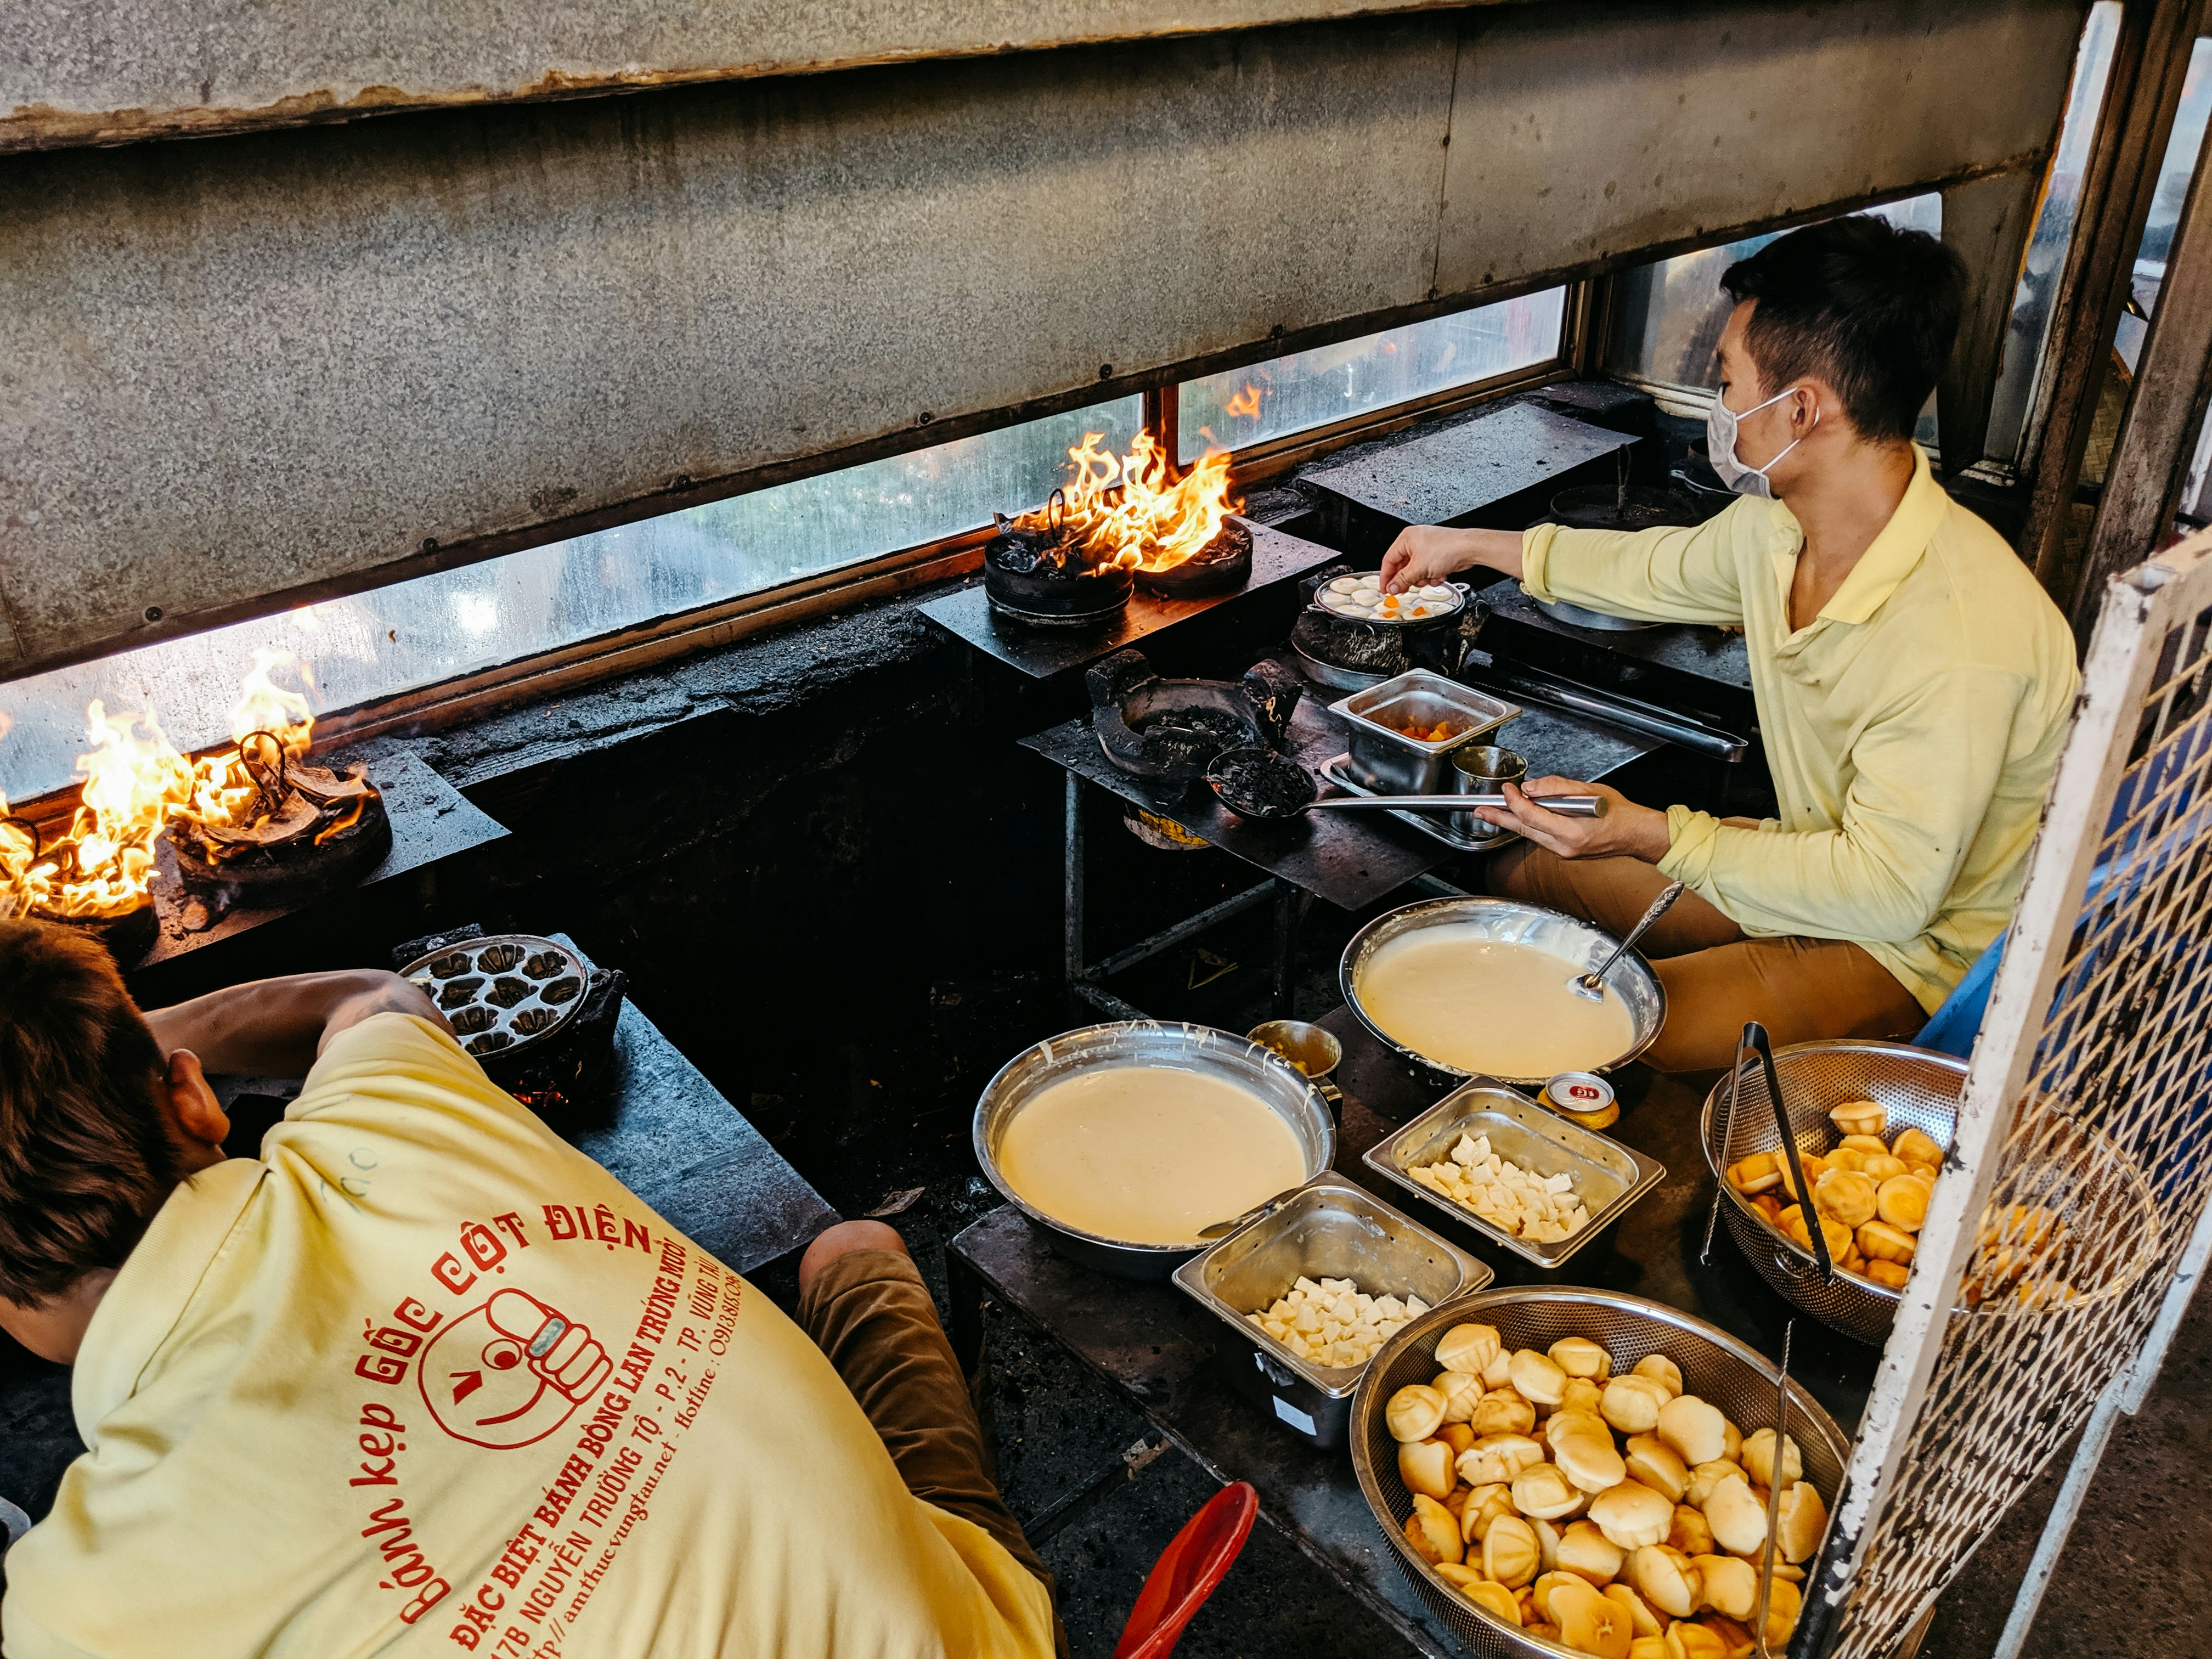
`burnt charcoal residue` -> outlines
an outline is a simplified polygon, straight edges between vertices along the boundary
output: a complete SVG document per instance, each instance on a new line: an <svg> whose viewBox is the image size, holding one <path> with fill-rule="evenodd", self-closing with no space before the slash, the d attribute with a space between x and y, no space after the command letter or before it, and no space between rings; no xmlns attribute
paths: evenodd
<svg viewBox="0 0 2212 1659"><path fill-rule="evenodd" d="M1297 647L1316 660L1358 672L1394 677L1414 665L1407 651L1407 638L1402 629L1346 626L1322 612L1309 610L1299 614L1291 638Z"/></svg>
<svg viewBox="0 0 2212 1659"><path fill-rule="evenodd" d="M1168 744L1200 748L1211 744L1214 749L1251 742L1251 727L1218 710L1202 708L1184 708L1164 712L1141 721L1134 729L1149 743Z"/></svg>
<svg viewBox="0 0 2212 1659"><path fill-rule="evenodd" d="M1282 816L1295 812L1314 799L1317 793L1312 780L1297 763L1263 748L1249 747L1226 751L1217 758L1206 778L1224 803L1242 816L1263 817Z"/></svg>
<svg viewBox="0 0 2212 1659"><path fill-rule="evenodd" d="M1000 568L1015 574L1073 576L1082 574L1084 568L1081 560L1069 557L1073 550L1066 544L1061 535L1050 531L1031 532L1012 525L1000 518L1000 532L992 538L986 549L987 560Z"/></svg>

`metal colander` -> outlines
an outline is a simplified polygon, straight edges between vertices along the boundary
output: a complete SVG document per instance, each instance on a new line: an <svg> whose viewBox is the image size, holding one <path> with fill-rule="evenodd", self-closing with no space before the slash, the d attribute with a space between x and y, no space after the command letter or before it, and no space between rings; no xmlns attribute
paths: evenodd
<svg viewBox="0 0 2212 1659"><path fill-rule="evenodd" d="M1744 1062L1730 1114L1731 1077L1723 1076L1705 1099L1700 1136L1732 1238L1760 1275L1784 1297L1842 1334L1875 1346L1886 1342L1902 1293L1838 1267L1832 1280L1823 1283L1813 1253L1770 1224L1725 1178L1726 1169L1747 1156L1778 1149L1779 1142L1763 1069L1753 1057ZM1843 1139L1827 1113L1845 1102L1873 1099L1887 1111L1887 1137L1907 1127L1918 1128L1949 1150L1967 1063L1951 1055L1893 1042L1842 1039L1795 1045L1775 1051L1774 1058L1796 1142L1802 1154L1823 1155ZM2058 1139L2073 1143L2066 1163L2073 1178L2048 1184L2036 1199L2055 1209L2075 1235L2097 1237L2121 1232L2143 1242L2058 1312L2126 1288L2148 1261L2160 1231L2148 1188L2132 1163L2101 1133L2068 1121L2054 1105L2039 1102L2023 1113L2018 1133L2037 1145L2045 1158ZM1992 1316L2027 1311L1992 1304L1983 1311Z"/></svg>
<svg viewBox="0 0 2212 1659"><path fill-rule="evenodd" d="M1352 1401L1350 1438L1358 1484L1401 1569L1437 1619L1474 1651L1493 1659L1550 1659L1572 1651L1505 1625L1460 1596L1414 1553L1403 1534L1413 1504L1398 1474L1396 1446L1385 1421L1386 1403L1401 1386L1431 1381L1440 1368L1434 1357L1437 1340L1455 1324L1484 1323L1496 1328L1507 1348L1545 1350L1565 1335L1584 1336L1606 1346L1619 1374L1648 1354L1663 1353L1680 1368L1686 1390L1710 1401L1747 1435L1774 1425L1778 1370L1745 1345L1710 1324L1652 1301L1600 1289L1523 1287L1480 1292L1429 1311L1401 1329L1373 1358ZM1835 1421L1793 1379L1787 1432L1799 1445L1807 1478L1832 1508L1850 1445Z"/></svg>

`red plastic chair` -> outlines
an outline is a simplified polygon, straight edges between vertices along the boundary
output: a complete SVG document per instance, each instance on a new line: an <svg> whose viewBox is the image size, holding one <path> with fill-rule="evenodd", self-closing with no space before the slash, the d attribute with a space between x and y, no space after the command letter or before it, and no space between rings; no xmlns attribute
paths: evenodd
<svg viewBox="0 0 2212 1659"><path fill-rule="evenodd" d="M1157 1560L1140 1592L1114 1651L1114 1659L1164 1659L1173 1651L1188 1624L1223 1580L1246 1542L1257 1513L1256 1491L1249 1483L1239 1482L1227 1486L1212 1498L1185 1524Z"/></svg>

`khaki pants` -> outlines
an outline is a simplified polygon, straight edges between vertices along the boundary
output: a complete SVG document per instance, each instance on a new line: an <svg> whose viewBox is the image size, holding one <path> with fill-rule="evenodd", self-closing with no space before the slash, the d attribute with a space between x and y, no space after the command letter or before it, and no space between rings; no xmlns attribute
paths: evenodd
<svg viewBox="0 0 2212 1659"><path fill-rule="evenodd" d="M849 1252L831 1261L810 1283L799 1304L798 1322L827 1356L879 1435L904 1483L916 1497L981 1527L1053 1593L1055 1583L997 1490L993 1460L963 1377L938 1318L929 1291L912 1261L902 1251L872 1249Z"/></svg>
<svg viewBox="0 0 2212 1659"><path fill-rule="evenodd" d="M1641 1059L1662 1073L1722 1070L1731 1064L1744 1022L1756 1018L1765 1026L1775 1046L1826 1038L1909 1036L1928 1017L1905 988L1859 945L1844 941L1788 937L1751 939L1711 902L1686 890L1638 944L1666 991L1668 1012L1662 1031ZM1620 938L1668 882L1655 866L1626 856L1570 860L1525 842L1497 855L1489 877L1492 892L1577 915Z"/></svg>

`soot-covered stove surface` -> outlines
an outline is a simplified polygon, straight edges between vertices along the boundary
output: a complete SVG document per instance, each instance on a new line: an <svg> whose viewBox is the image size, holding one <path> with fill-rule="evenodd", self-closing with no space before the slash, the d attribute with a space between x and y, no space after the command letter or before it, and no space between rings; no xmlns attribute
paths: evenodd
<svg viewBox="0 0 2212 1659"><path fill-rule="evenodd" d="M1171 598L1147 592L1141 585L1119 615L1095 629L1036 629L1002 621L992 613L980 576L963 590L935 599L921 607L921 613L946 631L1026 674L1042 679L1087 663L1227 600L1283 582L1343 555L1335 550L1249 520L1240 520L1253 536L1253 559L1250 580L1233 592Z"/></svg>

